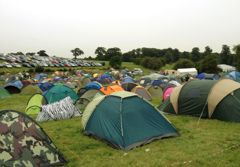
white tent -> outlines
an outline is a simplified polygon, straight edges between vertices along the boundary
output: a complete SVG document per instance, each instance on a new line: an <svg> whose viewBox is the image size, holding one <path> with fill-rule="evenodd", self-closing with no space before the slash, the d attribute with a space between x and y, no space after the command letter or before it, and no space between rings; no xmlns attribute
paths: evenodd
<svg viewBox="0 0 240 167"><path fill-rule="evenodd" d="M233 66L224 64L220 64L216 66L221 69L222 69L223 72L229 72L234 71L237 69Z"/></svg>
<svg viewBox="0 0 240 167"><path fill-rule="evenodd" d="M177 69L177 74L180 75L189 74L193 76L195 76L199 73L198 72L196 68L180 68L182 69Z"/></svg>

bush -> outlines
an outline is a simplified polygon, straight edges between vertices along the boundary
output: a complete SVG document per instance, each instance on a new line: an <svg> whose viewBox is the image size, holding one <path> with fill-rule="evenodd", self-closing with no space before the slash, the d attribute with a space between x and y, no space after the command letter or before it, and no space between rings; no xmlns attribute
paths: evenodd
<svg viewBox="0 0 240 167"><path fill-rule="evenodd" d="M109 65L114 68L117 69L119 69L121 67L122 61L121 57L119 56L115 56L111 57L111 58L109 62Z"/></svg>
<svg viewBox="0 0 240 167"><path fill-rule="evenodd" d="M32 68L28 70L28 73L34 73L36 71Z"/></svg>
<svg viewBox="0 0 240 167"><path fill-rule="evenodd" d="M163 59L152 57L147 57L143 59L142 58L141 64L143 67L148 68L154 70L159 70L164 64L162 60Z"/></svg>
<svg viewBox="0 0 240 167"><path fill-rule="evenodd" d="M174 68L176 70L180 68L190 68L195 67L195 65L191 60L187 59L180 59L175 63Z"/></svg>
<svg viewBox="0 0 240 167"><path fill-rule="evenodd" d="M44 71L44 67L40 66L36 66L38 67L35 67L35 72L39 73Z"/></svg>
<svg viewBox="0 0 240 167"><path fill-rule="evenodd" d="M53 72L54 70L48 68L48 69L43 70L46 72Z"/></svg>
<svg viewBox="0 0 240 167"><path fill-rule="evenodd" d="M199 67L199 72L214 73L222 72L221 71L221 69L217 67L217 59L216 55L212 54L211 54L207 56L200 62Z"/></svg>

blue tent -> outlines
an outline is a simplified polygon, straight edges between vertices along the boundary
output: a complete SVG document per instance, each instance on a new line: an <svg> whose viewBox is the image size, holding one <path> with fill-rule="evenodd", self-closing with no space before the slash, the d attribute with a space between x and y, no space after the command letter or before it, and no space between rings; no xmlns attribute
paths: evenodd
<svg viewBox="0 0 240 167"><path fill-rule="evenodd" d="M132 77L128 76L127 76L122 79L122 83L134 83L134 81Z"/></svg>
<svg viewBox="0 0 240 167"><path fill-rule="evenodd" d="M235 81L240 82L240 72L236 71L234 71L230 72L227 76L228 76Z"/></svg>
<svg viewBox="0 0 240 167"><path fill-rule="evenodd" d="M11 94L20 93L21 91L21 87L22 89L23 85L21 81L17 80L18 81L11 82L6 85L5 86L4 88Z"/></svg>
<svg viewBox="0 0 240 167"><path fill-rule="evenodd" d="M204 79L213 80L217 80L221 77L217 74L211 74L205 73L201 73L197 75L196 78L201 80Z"/></svg>
<svg viewBox="0 0 240 167"><path fill-rule="evenodd" d="M101 76L97 78L97 81L101 83L106 82L108 82L109 83L113 81L112 77L108 74L105 74L101 75Z"/></svg>
<svg viewBox="0 0 240 167"><path fill-rule="evenodd" d="M164 83L162 80L153 80L151 84L153 86L159 86Z"/></svg>
<svg viewBox="0 0 240 167"><path fill-rule="evenodd" d="M53 83L46 82L44 83L39 83L38 85L40 89L44 92L48 90L55 85L51 84Z"/></svg>
<svg viewBox="0 0 240 167"><path fill-rule="evenodd" d="M43 79L45 77L47 77L47 74L43 73L39 73L41 74L37 74L35 77L35 79L39 81Z"/></svg>
<svg viewBox="0 0 240 167"><path fill-rule="evenodd" d="M88 83L85 87L86 90L95 89L99 90L100 88L101 90L102 85L99 83L95 81L93 82Z"/></svg>

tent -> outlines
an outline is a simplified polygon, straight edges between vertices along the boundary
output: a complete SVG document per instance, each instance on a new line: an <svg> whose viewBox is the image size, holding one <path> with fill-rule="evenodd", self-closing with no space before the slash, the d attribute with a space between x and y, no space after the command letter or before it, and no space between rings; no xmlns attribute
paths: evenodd
<svg viewBox="0 0 240 167"><path fill-rule="evenodd" d="M52 141L39 125L31 118L25 114L21 112L10 110L0 111L0 141L1 145L0 158L0 164L4 166L63 166L67 162L63 156L59 151Z"/></svg>
<svg viewBox="0 0 240 167"><path fill-rule="evenodd" d="M211 74L205 73L201 73L197 75L196 78L201 80L204 79L213 80L217 80L221 77L217 74Z"/></svg>
<svg viewBox="0 0 240 167"><path fill-rule="evenodd" d="M91 81L89 77L85 77L84 75L81 79L81 84L82 86L86 86L87 84L91 83Z"/></svg>
<svg viewBox="0 0 240 167"><path fill-rule="evenodd" d="M5 97L10 97L10 96L9 92L5 89L0 87L0 99L7 98Z"/></svg>
<svg viewBox="0 0 240 167"><path fill-rule="evenodd" d="M4 88L11 94L16 94L21 92L21 87L22 89L23 85L21 81L13 81L15 82L11 82L7 84Z"/></svg>
<svg viewBox="0 0 240 167"><path fill-rule="evenodd" d="M59 101L67 97L68 96L70 96L74 103L79 99L79 98L76 92L72 89L65 85L59 84L57 84L55 85L47 91L44 93L44 97L45 97L48 103L49 104Z"/></svg>
<svg viewBox="0 0 240 167"><path fill-rule="evenodd" d="M157 86L148 85L148 87L147 85L145 89L150 93L150 94L153 99L158 99L156 98L161 99L162 99L162 95L163 91L162 93L162 88L158 86Z"/></svg>
<svg viewBox="0 0 240 167"><path fill-rule="evenodd" d="M77 108L81 110L80 111L84 110L85 108L88 104L90 102L96 97L103 95L104 95L100 90L92 89L91 90L87 90L83 95L81 95L79 99L76 103Z"/></svg>
<svg viewBox="0 0 240 167"><path fill-rule="evenodd" d="M168 88L164 89L163 94L163 101L167 100L170 96L174 88L175 87L166 87Z"/></svg>
<svg viewBox="0 0 240 167"><path fill-rule="evenodd" d="M78 110L73 104L73 101L69 96L57 102L50 104L42 106L42 111L38 113L38 115L36 119L36 121L42 122L43 121L55 120L64 119L68 119L73 117L80 116L80 112Z"/></svg>
<svg viewBox="0 0 240 167"><path fill-rule="evenodd" d="M130 92L123 91L119 91L107 96L103 96L96 98L88 104L83 114L82 121L84 132L87 135L93 136L104 140L115 147L121 149L128 150L133 148L150 142L156 139L160 139L165 137L178 136L178 132L164 116L155 108L149 103L135 94Z"/></svg>
<svg viewBox="0 0 240 167"><path fill-rule="evenodd" d="M137 94L141 97L147 99L145 100L151 101L152 99L151 95L150 94L144 87L140 86L137 86L135 87L130 91Z"/></svg>
<svg viewBox="0 0 240 167"><path fill-rule="evenodd" d="M235 81L240 82L240 72L236 71L233 71L227 74L227 75L229 78L234 80Z"/></svg>
<svg viewBox="0 0 240 167"><path fill-rule="evenodd" d="M45 83L39 83L38 85L40 89L44 92L48 90L55 85L52 85L54 84L47 82L43 82Z"/></svg>
<svg viewBox="0 0 240 167"><path fill-rule="evenodd" d="M177 69L177 74L181 76L187 74L194 76L196 76L198 73L196 68L179 68L181 69Z"/></svg>
<svg viewBox="0 0 240 167"><path fill-rule="evenodd" d="M102 85L98 82L94 81L95 82L88 83L84 88L87 90L93 89L97 89L97 90L101 89Z"/></svg>
<svg viewBox="0 0 240 167"><path fill-rule="evenodd" d="M184 115L188 115L205 118L211 118L226 121L236 122L240 122L240 84L236 82L229 79L224 79L220 80L194 80L189 82L184 85L179 86L174 88L171 94L169 99L164 102L159 108L162 111L174 114Z"/></svg>
<svg viewBox="0 0 240 167"><path fill-rule="evenodd" d="M113 81L112 77L108 74L104 73L106 74L103 74L95 80L99 81L98 82L105 84L111 83Z"/></svg>
<svg viewBox="0 0 240 167"><path fill-rule="evenodd" d="M135 86L136 88L137 84L132 82L126 82L121 84L122 88L126 91L131 91Z"/></svg>
<svg viewBox="0 0 240 167"><path fill-rule="evenodd" d="M41 96L43 95L37 93L37 94L32 95L29 100L27 104L27 106L25 110L26 114L30 115L37 114L41 111L41 109L42 105L46 104L46 100L45 100L44 96Z"/></svg>
<svg viewBox="0 0 240 167"><path fill-rule="evenodd" d="M126 83L133 82L134 84L134 82L133 78L129 76L125 76L122 80L122 83Z"/></svg>
<svg viewBox="0 0 240 167"><path fill-rule="evenodd" d="M21 81L23 85L23 87L25 87L31 84L33 82L29 80L24 80L22 81Z"/></svg>
<svg viewBox="0 0 240 167"><path fill-rule="evenodd" d="M21 92L21 94L30 95L36 94L37 93L42 94L42 92L40 88L38 86L34 85L29 85L25 87L24 87Z"/></svg>
<svg viewBox="0 0 240 167"><path fill-rule="evenodd" d="M101 88L100 90L103 94L108 95L114 92L121 91L125 90L120 86L118 85L112 85L110 86L106 86Z"/></svg>

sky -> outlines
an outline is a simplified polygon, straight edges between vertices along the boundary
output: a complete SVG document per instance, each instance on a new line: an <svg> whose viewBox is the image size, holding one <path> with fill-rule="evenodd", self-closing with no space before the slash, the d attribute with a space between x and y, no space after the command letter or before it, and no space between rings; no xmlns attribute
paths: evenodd
<svg viewBox="0 0 240 167"><path fill-rule="evenodd" d="M177 48L181 51L190 51L194 47L199 47L202 52L205 46L210 46L216 52L220 52L223 44L227 44L231 47L240 43L240 0L0 0L0 53L5 53L21 51L25 53L28 52L36 52L42 49L46 51L49 55L55 55L61 57L72 57L70 50L78 47L83 50L86 56L94 56L95 49L100 46L108 48L115 47L119 47L124 52L137 48L145 47L158 48L162 49L170 47Z"/></svg>

